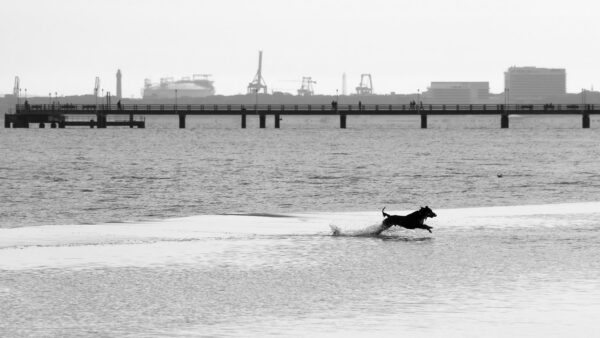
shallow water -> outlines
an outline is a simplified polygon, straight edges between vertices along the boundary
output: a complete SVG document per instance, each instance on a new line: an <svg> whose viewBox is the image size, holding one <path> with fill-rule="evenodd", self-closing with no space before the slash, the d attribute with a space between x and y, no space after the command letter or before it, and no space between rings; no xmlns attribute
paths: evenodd
<svg viewBox="0 0 600 338"><path fill-rule="evenodd" d="M200 216L147 223L27 227L0 230L0 267L1 329L5 336L36 335L230 336L263 336L267 334L291 336L359 334L386 336L405 333L411 336L479 336L483 331L488 336L585 336L597 326L596 317L600 310L600 264L597 258L600 253L600 203L437 210L438 217L427 222L435 228L433 233L394 229L376 237L331 236L328 225L335 225L350 233L379 223L381 216L376 212L344 213L289 214L284 217L237 216Z"/></svg>
<svg viewBox="0 0 600 338"><path fill-rule="evenodd" d="M600 217L597 129L581 130L577 119L564 117L512 119L510 130L499 130L497 118L439 118L430 118L430 130L419 130L417 119L380 118L372 120L349 119L349 130L338 130L336 119L284 119L281 130L262 130L238 130L238 119L190 119L188 130L177 130L175 119L157 119L145 130L1 130L0 193L0 336L280 336L345 336L350 335L432 337L566 337L586 337L598 329L597 318L600 313ZM427 203L439 216L427 221L434 233L394 229L377 236L365 236L365 231L381 224L381 206L391 213L404 214ZM360 236L331 236L331 225Z"/></svg>

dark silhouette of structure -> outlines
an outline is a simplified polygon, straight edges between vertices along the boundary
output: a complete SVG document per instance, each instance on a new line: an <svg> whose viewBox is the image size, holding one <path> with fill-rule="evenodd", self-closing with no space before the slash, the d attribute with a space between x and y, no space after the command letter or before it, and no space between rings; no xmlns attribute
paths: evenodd
<svg viewBox="0 0 600 338"><path fill-rule="evenodd" d="M262 90L264 94L267 94L267 86L265 81L262 75L262 51L259 51L259 56L258 69L253 81L248 84L247 91L248 94L256 94L260 92Z"/></svg>
<svg viewBox="0 0 600 338"><path fill-rule="evenodd" d="M282 115L303 115L307 116L324 115L334 115L340 117L340 128L346 128L347 115L356 115L373 116L377 115L400 116L420 116L422 129L427 128L428 115L500 115L501 128L509 128L509 114L530 115L582 115L582 128L590 128L590 114L600 114L600 105L584 104L552 105L552 110L548 104L474 105L449 105L433 104L423 105L421 101L417 110L412 105L398 104L381 105L377 104L365 104L355 105L347 104L341 105L335 100L328 104L302 104L286 105L256 104L252 105L236 104L211 105L171 104L110 104L110 95L107 94L106 104L28 104L16 104L15 114L5 114L5 128L28 128L30 123L59 123L59 127L74 125L83 125L101 128L108 126L126 126L143 128L145 124L144 119L136 120L134 116L157 115L173 115L179 117L180 128L185 128L186 115L240 115L245 122L247 111L251 111L260 118L260 127L265 128L266 115L273 115L279 122ZM83 123L75 119L82 115L96 115L97 121L88 120ZM109 121L106 116L129 116L129 120ZM280 124L276 122L276 129Z"/></svg>

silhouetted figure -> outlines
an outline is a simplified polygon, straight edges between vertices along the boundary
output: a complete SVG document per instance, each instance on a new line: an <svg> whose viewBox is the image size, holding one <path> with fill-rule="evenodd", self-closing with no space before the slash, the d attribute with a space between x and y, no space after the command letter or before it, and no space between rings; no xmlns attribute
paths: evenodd
<svg viewBox="0 0 600 338"><path fill-rule="evenodd" d="M117 105L118 110L122 110L122 107L121 100L118 100Z"/></svg>
<svg viewBox="0 0 600 338"><path fill-rule="evenodd" d="M362 110L362 102L360 101L359 100L358 105L359 110Z"/></svg>
<svg viewBox="0 0 600 338"><path fill-rule="evenodd" d="M25 100L24 103L24 107L26 111L29 111L30 107L28 100Z"/></svg>

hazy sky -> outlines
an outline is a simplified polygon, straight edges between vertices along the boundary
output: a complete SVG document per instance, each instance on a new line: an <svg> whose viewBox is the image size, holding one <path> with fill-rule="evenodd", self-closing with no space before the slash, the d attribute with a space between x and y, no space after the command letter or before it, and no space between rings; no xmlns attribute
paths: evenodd
<svg viewBox="0 0 600 338"><path fill-rule="evenodd" d="M525 0L395 0L306 0L296 1L274 0L101 0L20 0L2 2L0 17L0 93L11 93L15 74L21 77L21 87L36 95L92 93L95 76L100 76L104 90L115 91L115 75L117 68L123 69L125 97L139 96L145 77L156 81L165 76L181 77L199 73L212 73L218 94L243 93L257 70L257 50L264 50L263 74L270 89L294 92L299 88L302 76L312 76L317 82L315 89L318 93L333 94L342 87L342 73L347 72L348 90L357 87L361 73L372 73L376 93L424 91L431 81L489 81L493 92L503 91L503 73L510 65L567 68L567 91L577 92L592 85L600 89L600 3L592 0L551 1Z"/></svg>

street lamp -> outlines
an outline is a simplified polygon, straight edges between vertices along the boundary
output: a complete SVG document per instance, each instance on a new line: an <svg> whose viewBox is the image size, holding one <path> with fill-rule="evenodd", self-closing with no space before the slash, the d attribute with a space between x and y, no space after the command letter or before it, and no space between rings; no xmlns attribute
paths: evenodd
<svg viewBox="0 0 600 338"><path fill-rule="evenodd" d="M175 89L175 109L177 112L177 95L178 91L179 90Z"/></svg>

